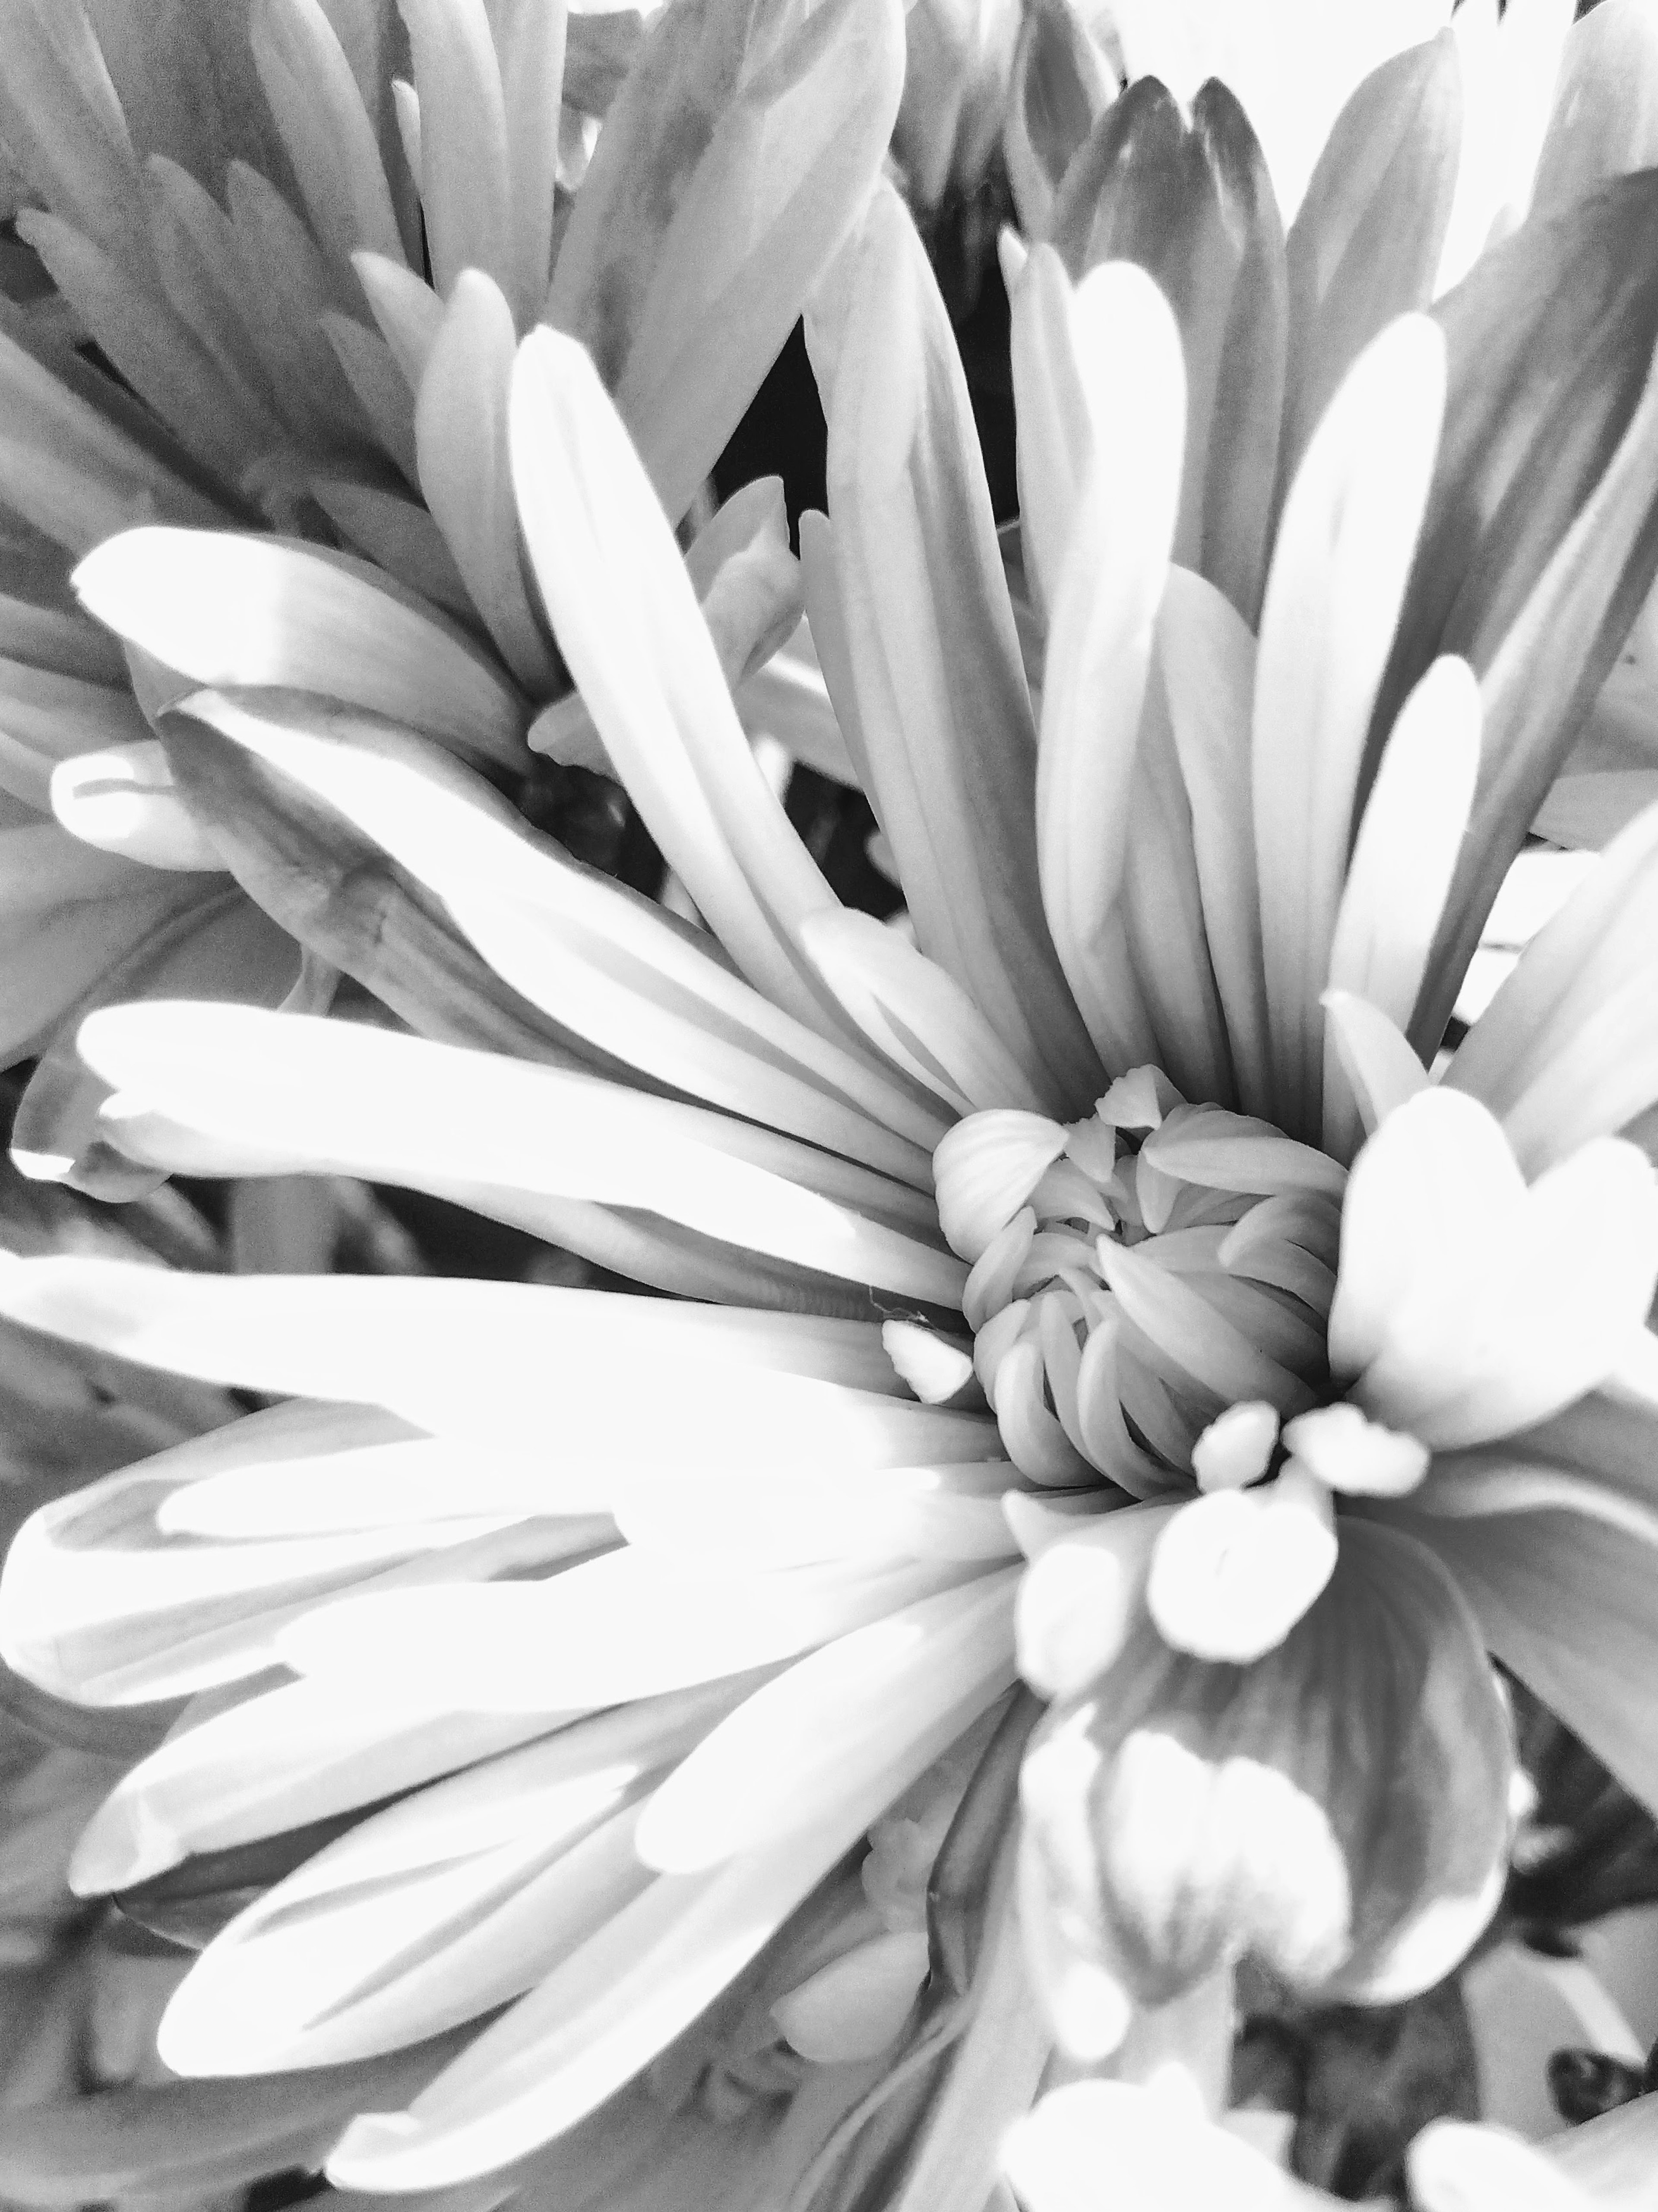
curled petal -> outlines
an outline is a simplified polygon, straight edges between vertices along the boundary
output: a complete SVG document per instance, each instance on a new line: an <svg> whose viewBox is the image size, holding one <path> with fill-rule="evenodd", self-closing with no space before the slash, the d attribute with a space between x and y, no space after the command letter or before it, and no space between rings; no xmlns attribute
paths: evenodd
<svg viewBox="0 0 1658 2212"><path fill-rule="evenodd" d="M1113 1665L1052 1713L1024 1767L1026 1880L1045 1954L1151 2006L1172 2001L1224 1963L1248 1954L1297 1988L1334 2001L1390 2002L1432 1984L1457 1960L1491 1913L1503 1879L1512 1754L1508 1721L1467 1601L1425 1546L1389 1529L1351 1522L1330 1583L1276 1650L1248 1667L1218 1665L1170 1651L1143 1615Z"/></svg>

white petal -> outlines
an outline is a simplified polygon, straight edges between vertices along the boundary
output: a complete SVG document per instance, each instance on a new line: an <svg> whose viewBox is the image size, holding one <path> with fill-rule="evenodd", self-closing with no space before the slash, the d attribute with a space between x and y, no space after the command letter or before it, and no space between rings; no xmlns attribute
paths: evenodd
<svg viewBox="0 0 1658 2212"><path fill-rule="evenodd" d="M1318 1133L1322 1047L1319 994L1326 981L1363 747L1413 555L1438 443L1447 376L1444 338L1426 317L1407 316L1391 324L1354 362L1311 439L1286 500L1263 608L1254 710L1254 813L1278 1121L1295 1136Z"/></svg>
<svg viewBox="0 0 1658 2212"><path fill-rule="evenodd" d="M826 1815L845 1788L908 1753L909 1742L953 1721L958 1733L1013 1680L1011 1622L1017 1574L1011 1569L921 1601L829 1645L758 1691L710 1735L659 1790L642 1817L638 1848L647 1863L669 1872L696 1871Z"/></svg>
<svg viewBox="0 0 1658 2212"><path fill-rule="evenodd" d="M1158 1539L1146 1585L1146 1605L1163 1637L1175 1647L1212 1661L1245 1665L1278 1645L1319 1595L1334 1569L1338 1548L1329 1493L1323 1485L1299 1473L1292 1461L1277 1479L1258 1489L1215 1492L1177 1510Z"/></svg>

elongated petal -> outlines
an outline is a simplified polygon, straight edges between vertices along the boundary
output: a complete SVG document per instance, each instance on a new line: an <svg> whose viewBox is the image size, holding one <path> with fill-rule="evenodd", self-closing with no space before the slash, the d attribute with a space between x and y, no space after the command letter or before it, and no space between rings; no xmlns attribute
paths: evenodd
<svg viewBox="0 0 1658 2212"><path fill-rule="evenodd" d="M1376 1010L1349 994L1326 992L1323 1001L1329 1024L1327 1033L1340 1060L1345 1080L1350 1086L1365 1136L1370 1136L1393 1110L1428 1085L1429 1076L1400 1030Z"/></svg>
<svg viewBox="0 0 1658 2212"><path fill-rule="evenodd" d="M6 429L0 440L0 490L8 504L52 539L77 554L155 512L179 523L221 527L233 518L192 485L154 448L165 434L152 429L147 444L125 427L118 403L98 405L98 386L69 371L54 373L18 343L21 334L0 307L0 392L4 398Z"/></svg>
<svg viewBox="0 0 1658 2212"><path fill-rule="evenodd" d="M793 1656L966 1578L959 1563L906 1562L880 1566L841 1562L768 1571L713 1571L708 1559L677 1560L629 1547L568 1570L543 1584L396 1593L322 1605L282 1633L282 1662L349 1696L419 1682L428 1695L445 1694L483 1712L585 1709L675 1691Z"/></svg>
<svg viewBox="0 0 1658 2212"><path fill-rule="evenodd" d="M1480 711L1479 690L1466 663L1448 656L1436 663L1405 704L1366 803L1338 909L1331 945L1327 988L1364 1000L1402 1030L1411 1019L1467 824L1479 761ZM1339 1158L1353 1150L1357 1107L1345 1085L1337 1043L1327 1029L1323 1084L1325 1143Z"/></svg>
<svg viewBox="0 0 1658 2212"><path fill-rule="evenodd" d="M509 214L515 311L519 327L526 328L543 306L552 273L556 196L568 14L563 0L511 0L493 24L505 109Z"/></svg>
<svg viewBox="0 0 1658 2212"><path fill-rule="evenodd" d="M327 10L316 0L257 0L250 21L250 44L260 80L313 222L324 240L342 260L356 249L370 250L404 262L402 244L370 117Z"/></svg>
<svg viewBox="0 0 1658 2212"><path fill-rule="evenodd" d="M943 1750L949 1736L938 1729L915 1741L907 1759L873 1778L856 1778L826 1818L774 1845L741 1855L714 1875L665 1876L473 2045L470 2053L405 2114L374 2115L357 2121L335 2153L330 2169L340 2181L446 2180L490 2169L579 2119L650 2059L724 1988L878 1813Z"/></svg>
<svg viewBox="0 0 1658 2212"><path fill-rule="evenodd" d="M1515 1152L1531 1172L1552 1165L1588 1139L1624 1127L1651 1103L1658 1072L1646 1015L1652 942L1651 856L1658 844L1658 811L1649 810L1625 830L1562 908L1530 941L1513 972L1453 1059L1447 1081L1479 1098L1500 1116Z"/></svg>
<svg viewBox="0 0 1658 2212"><path fill-rule="evenodd" d="M1447 32L1389 60L1361 83L1335 123L1287 240L1291 331L1296 334L1290 364L1281 484L1287 487L1327 404L1357 357L1394 317L1429 306L1455 191L1463 103L1455 40Z"/></svg>
<svg viewBox="0 0 1658 2212"><path fill-rule="evenodd" d="M838 1025L813 987L795 941L802 921L837 905L753 758L665 520L587 356L572 341L543 330L525 343L514 377L512 411L513 469L525 539L561 643L610 754L669 860L743 972L786 1010L833 1036Z"/></svg>
<svg viewBox="0 0 1658 2212"><path fill-rule="evenodd" d="M1315 434L1286 502L1265 602L1254 695L1254 809L1269 1017L1279 1121L1293 1136L1318 1133L1323 1019L1317 996L1324 986L1366 732L1403 595L1427 496L1444 401L1444 345L1436 330L1423 318L1398 320L1359 356Z"/></svg>
<svg viewBox="0 0 1658 2212"><path fill-rule="evenodd" d="M1658 462L1658 374L1652 373L1626 430L1600 481L1493 654L1480 684L1487 735L1467 843L1449 894L1435 954L1447 975L1470 948L1490 904L1581 719L1606 672L1615 645L1647 587L1647 541L1651 533L1653 472ZM1552 657L1546 641L1561 635L1582 641L1579 652ZM1446 995L1444 984L1428 996L1415 1030L1434 1018Z"/></svg>
<svg viewBox="0 0 1658 2212"><path fill-rule="evenodd" d="M1008 1570L915 1605L826 1647L755 1693L698 1747L654 1796L641 1820L637 1846L646 1863L669 1872L694 1872L826 1816L855 1772L886 1767L900 1753L906 1736L930 1734L942 1717L955 1711L964 1727L1013 1680L1011 1621L1016 1575Z"/></svg>
<svg viewBox="0 0 1658 2212"><path fill-rule="evenodd" d="M896 854L921 947L966 989L1049 1103L1091 1093L1097 1075L1042 914L1035 866L1034 729L963 379L944 312L912 225L894 193L878 192L837 272L838 306L827 298L815 310L813 344L826 393L836 575L853 683L852 714L870 769L872 799Z"/></svg>
<svg viewBox="0 0 1658 2212"><path fill-rule="evenodd" d="M1190 99L1189 118L1154 70L1103 113L1066 173L1054 210L1054 240L1075 275L1114 258L1142 265L1167 297L1178 321L1186 372L1186 458L1174 556L1224 589L1253 626L1258 608L1283 410L1286 330L1284 240L1261 150L1243 109L1222 80L1210 79Z"/></svg>
<svg viewBox="0 0 1658 2212"><path fill-rule="evenodd" d="M1616 5L1602 21L1574 23L1564 40L1553 106L1538 158L1533 204L1539 213L1553 214L1611 180L1652 166L1657 151L1648 96L1658 61L1649 12L1637 6Z"/></svg>
<svg viewBox="0 0 1658 2212"><path fill-rule="evenodd" d="M1109 412L1083 382L1071 333L1071 286L1063 262L1053 246L1035 246L1011 292L1011 345L1018 433L1017 447L1021 541L1041 603L1052 608L1066 549L1095 444L1095 419L1108 427Z"/></svg>
<svg viewBox="0 0 1658 2212"><path fill-rule="evenodd" d="M208 350L153 280L146 285L143 259L117 260L55 216L27 210L18 217L18 229L47 267L54 283L118 373L161 418L185 451L228 484L240 487L250 464L280 442L279 425L255 394L232 387Z"/></svg>
<svg viewBox="0 0 1658 2212"><path fill-rule="evenodd" d="M500 70L485 0L398 0L412 46L422 121L421 175L422 198L434 285L446 297L464 267L476 267L507 289L513 282L507 122Z"/></svg>
<svg viewBox="0 0 1658 2212"><path fill-rule="evenodd" d="M1175 322L1156 285L1131 264L1110 264L1090 274L1079 291L1079 370L1090 383L1115 365L1142 430L1128 452L1097 451L1070 534L1054 607L1044 684L1036 795L1037 836L1043 903L1063 966L1103 1060L1116 1072L1158 1056L1137 1024L1133 988L1114 942L1128 843L1129 801L1157 606L1174 533L1184 413L1183 382Z"/></svg>
<svg viewBox="0 0 1658 2212"><path fill-rule="evenodd" d="M453 2036L355 2065L231 2083L172 2081L154 2087L110 2090L8 2115L4 2143L0 2148L0 2185L26 2202L66 2208L143 2191L161 2179L179 2202L188 2194L237 2189L283 2166L311 2164L324 2155L344 2121L368 2100L411 2095L440 2068L461 2039Z"/></svg>
<svg viewBox="0 0 1658 2212"><path fill-rule="evenodd" d="M1038 1103L1029 1079L975 1004L951 976L871 916L847 912L811 917L802 927L802 943L837 1000L877 1048L947 1107L963 1112Z"/></svg>
<svg viewBox="0 0 1658 2212"><path fill-rule="evenodd" d="M1571 1511L1544 1509L1457 1522L1412 1518L1411 1529L1444 1559L1473 1603L1491 1649L1533 1689L1645 1804L1658 1804L1658 1759L1655 1759L1649 1594L1653 1568L1652 1547L1623 1528Z"/></svg>
<svg viewBox="0 0 1658 2212"><path fill-rule="evenodd" d="M151 1882L192 1857L207 1857L379 1802L559 1729L576 1716L565 1712L485 1714L434 1705L424 1697L343 1702L331 1683L283 1681L183 1729L128 1772L100 1807L77 1845L70 1875L79 1894L93 1895Z"/></svg>
<svg viewBox="0 0 1658 2212"><path fill-rule="evenodd" d="M792 19L775 0L756 10L726 3L695 12L659 14L641 59L611 110L559 255L545 319L586 343L619 406L671 519L677 520L720 454L876 176L897 111L904 53L902 25L892 0L837 0L810 18Z"/></svg>
<svg viewBox="0 0 1658 2212"><path fill-rule="evenodd" d="M1255 856L1250 830L1250 715L1254 679L1254 641L1245 624L1214 588L1185 569L1170 566L1157 618L1157 659L1192 818L1192 834L1209 955L1225 1018L1226 1034L1240 1102L1250 1115L1270 1111L1271 1091Z"/></svg>
<svg viewBox="0 0 1658 2212"><path fill-rule="evenodd" d="M240 702L202 697L191 710L307 787L436 892L499 975L569 1032L664 1083L917 1182L929 1180L919 1147L932 1148L943 1133L944 1115L918 1104L909 1089L777 1009L656 908L568 862L556 846L533 837L491 789L429 744L384 725L331 714L290 697L252 710ZM343 872L362 853L361 839L331 831ZM227 793L226 808L246 818L246 797ZM258 891L269 902L273 889L264 878Z"/></svg>
<svg viewBox="0 0 1658 2212"><path fill-rule="evenodd" d="M76 1012L82 1018L118 1000L229 996L251 1006L280 1006L296 1000L315 1009L327 1006L336 979L330 969L314 973L294 940L222 878L183 878L195 894L112 955L105 972L81 998ZM116 1149L101 1115L110 1088L79 1055L72 1036L64 1036L43 1054L16 1112L12 1132L13 1158L37 1179L58 1180L112 1201L138 1196L157 1180L152 1171L134 1168Z"/></svg>
<svg viewBox="0 0 1658 2212"><path fill-rule="evenodd" d="M1034 244L1049 238L1057 192L1072 158L1085 141L1098 114L1108 105L1116 90L1099 47L1072 9L1058 0L1048 0L1028 11L1022 24L1009 85L1002 145L1022 234Z"/></svg>
<svg viewBox="0 0 1658 2212"><path fill-rule="evenodd" d="M41 812L50 810L50 787L54 765L76 754L142 741L149 735L147 723L127 690L33 667L21 662L0 657L0 786Z"/></svg>
<svg viewBox="0 0 1658 2212"><path fill-rule="evenodd" d="M27 165L35 185L62 216L113 252L131 254L141 264L146 258L136 158L126 122L91 19L79 3L54 9L36 0L9 0L3 22L9 63L0 106L0 132Z"/></svg>
<svg viewBox="0 0 1658 2212"><path fill-rule="evenodd" d="M273 1168L361 1173L421 1187L475 1180L525 1192L640 1207L733 1243L937 1304L954 1302L966 1280L955 1258L842 1202L792 1183L793 1175L812 1176L813 1155L784 1138L756 1140L722 1118L566 1072L537 1068L371 1029L222 1006L209 1012L180 1004L131 1017L111 1010L82 1030L82 1051L107 1081L176 1122L245 1147L268 1146ZM861 1178L874 1206L883 1195L878 1177Z"/></svg>
<svg viewBox="0 0 1658 2212"><path fill-rule="evenodd" d="M673 1452L729 1464L766 1445L769 1423L787 1419L808 1462L846 1455L854 1464L912 1466L996 1457L994 1425L978 1415L939 1410L814 1377L814 1340L832 1342L848 1326L810 1316L750 1316L548 1286L427 1279L282 1278L210 1279L93 1261L14 1261L0 1277L0 1298L15 1317L149 1364L197 1373L222 1370L253 1387L355 1402L367 1398L446 1434L482 1422L504 1434L544 1433L538 1415L555 1355L568 1355L562 1413L571 1468ZM641 1330L665 1328L658 1358L677 1369L674 1391L641 1401L634 1383ZM602 1510L603 1497L592 1492L560 1499L574 1510ZM469 1343L471 1373L460 1373L452 1356L458 1340ZM692 1412L700 1395L709 1416L706 1433ZM607 1340L616 1364L606 1370L598 1355ZM489 1390L478 1389L485 1358L492 1371ZM872 1332L854 1327L854 1344Z"/></svg>
<svg viewBox="0 0 1658 2212"><path fill-rule="evenodd" d="M459 274L421 378L415 419L422 489L484 621L516 677L531 696L546 696L556 679L551 647L531 605L522 571L507 447L507 405L515 343L511 307L494 281L477 269Z"/></svg>
<svg viewBox="0 0 1658 2212"><path fill-rule="evenodd" d="M596 1716L448 1778L353 1828L271 1889L210 1945L168 2008L160 2033L179 2072L257 2072L264 2063L315 2065L404 2044L483 2012L530 1987L650 1881L633 1848L638 1801L656 1777L729 1711L739 1692L720 1685Z"/></svg>
<svg viewBox="0 0 1658 2212"><path fill-rule="evenodd" d="M403 720L485 758L510 763L519 759L525 713L510 689L454 627L392 592L385 578L361 563L282 542L159 530L129 532L97 550L76 571L76 588L98 617L197 684L290 684Z"/></svg>

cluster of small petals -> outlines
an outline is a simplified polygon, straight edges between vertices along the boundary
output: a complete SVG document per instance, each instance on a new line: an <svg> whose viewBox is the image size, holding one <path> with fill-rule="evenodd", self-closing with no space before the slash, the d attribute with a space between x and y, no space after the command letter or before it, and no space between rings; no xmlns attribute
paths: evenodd
<svg viewBox="0 0 1658 2212"><path fill-rule="evenodd" d="M963 1298L979 1376L1014 1462L1035 1481L1069 1486L1099 1475L1142 1493L1145 1472L1124 1479L1134 1450L1146 1455L1163 1485L1189 1482L1197 1443L1230 1401L1259 1398L1276 1414L1305 1412L1324 1373L1323 1323L1333 1278L1321 1254L1331 1254L1345 1171L1256 1120L1182 1102L1160 1071L1145 1066L1114 1082L1089 1118L1067 1126L1007 1111L968 1117L934 1156L943 1221L954 1246L974 1261Z"/></svg>

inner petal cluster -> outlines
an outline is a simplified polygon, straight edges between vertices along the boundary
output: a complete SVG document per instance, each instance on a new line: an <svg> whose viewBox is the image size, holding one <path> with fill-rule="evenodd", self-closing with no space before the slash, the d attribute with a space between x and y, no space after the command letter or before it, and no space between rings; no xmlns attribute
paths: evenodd
<svg viewBox="0 0 1658 2212"><path fill-rule="evenodd" d="M1140 1498L1190 1491L1199 1440L1229 1408L1259 1404L1267 1448L1248 1479L1267 1473L1277 1425L1312 1410L1329 1392L1327 1326L1334 1287L1345 1170L1258 1119L1183 1101L1160 1070L1143 1066L1113 1083L1088 1118L1066 1125L1031 1114L998 1110L969 1116L940 1145L935 1161L942 1225L953 1248L973 1264L963 1304L975 1335L975 1364L1011 1456L1029 1480L1060 1488L1090 1485L1099 1475Z"/></svg>

